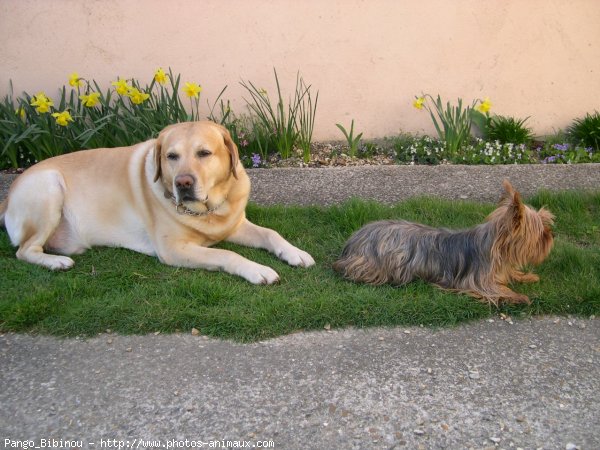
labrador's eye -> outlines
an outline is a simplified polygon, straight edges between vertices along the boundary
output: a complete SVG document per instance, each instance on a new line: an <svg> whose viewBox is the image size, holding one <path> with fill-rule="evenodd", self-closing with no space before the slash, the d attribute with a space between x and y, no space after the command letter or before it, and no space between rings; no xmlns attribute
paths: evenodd
<svg viewBox="0 0 600 450"><path fill-rule="evenodd" d="M171 161L177 161L179 159L179 155L175 153L168 153L167 155L167 159Z"/></svg>
<svg viewBox="0 0 600 450"><path fill-rule="evenodd" d="M208 150L202 149L204 150L199 150L196 154L199 158L203 158L211 155L211 152Z"/></svg>

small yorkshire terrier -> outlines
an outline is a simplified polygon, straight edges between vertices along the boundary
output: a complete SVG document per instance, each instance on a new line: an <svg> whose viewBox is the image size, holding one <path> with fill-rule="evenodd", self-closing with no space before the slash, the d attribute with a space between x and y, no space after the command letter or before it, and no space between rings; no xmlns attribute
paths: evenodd
<svg viewBox="0 0 600 450"><path fill-rule="evenodd" d="M346 244L339 260L332 266L345 277L355 281L378 285L386 283L401 285L419 278L444 289L466 294L497 305L501 302L516 304L530 302L526 295L514 292L507 286L511 281L524 282L540 281L537 275L520 271L525 265L539 265L549 254L553 245L552 227L554 216L543 207L538 211L524 204L519 194L506 179L503 183L505 191L497 209L488 216L485 223L466 230L456 231L403 221L381 221L368 224L353 234Z"/></svg>

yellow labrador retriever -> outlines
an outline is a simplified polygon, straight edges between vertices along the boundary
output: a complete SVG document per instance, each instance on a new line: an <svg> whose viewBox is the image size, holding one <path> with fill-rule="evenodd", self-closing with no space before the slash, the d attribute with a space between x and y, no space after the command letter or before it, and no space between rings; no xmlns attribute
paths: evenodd
<svg viewBox="0 0 600 450"><path fill-rule="evenodd" d="M246 219L245 210L250 190L250 181L239 160L237 148L225 128L209 121L174 124L164 129L157 138L129 147L80 151L45 160L31 167L14 182L7 198L0 206L0 225L4 222L12 243L19 247L16 254L19 259L55 270L73 267L74 261L66 255L81 253L92 246L122 247L157 257L167 265L225 271L242 277L254 284L270 284L278 281L278 275L273 269L253 262L231 251L208 247L223 240L248 246L266 249L291 265L307 267L314 264L313 257L289 243L276 232L253 224Z"/></svg>

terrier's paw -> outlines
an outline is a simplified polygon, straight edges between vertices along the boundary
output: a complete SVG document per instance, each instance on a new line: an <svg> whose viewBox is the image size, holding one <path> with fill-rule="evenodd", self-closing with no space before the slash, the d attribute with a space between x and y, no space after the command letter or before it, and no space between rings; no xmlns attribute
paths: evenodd
<svg viewBox="0 0 600 450"><path fill-rule="evenodd" d="M527 305L531 304L531 302L528 296L520 293L513 292L509 295L505 296L501 299L503 303L508 304L527 304Z"/></svg>
<svg viewBox="0 0 600 450"><path fill-rule="evenodd" d="M517 281L524 283L534 283L539 282L540 279L538 275L531 273L524 273L517 277Z"/></svg>

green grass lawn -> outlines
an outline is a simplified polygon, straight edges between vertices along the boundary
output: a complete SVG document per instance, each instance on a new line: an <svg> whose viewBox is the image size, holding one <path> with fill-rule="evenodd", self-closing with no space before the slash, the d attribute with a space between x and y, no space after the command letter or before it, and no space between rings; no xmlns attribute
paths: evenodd
<svg viewBox="0 0 600 450"><path fill-rule="evenodd" d="M16 260L5 229L0 231L0 331L32 332L64 336L91 335L110 329L119 333L188 332L194 327L206 335L242 341L255 341L301 330L321 329L328 323L332 328L407 325L446 326L497 314L499 310L464 296L443 292L425 283L415 282L403 287L372 287L344 281L330 268L349 235L367 222L387 218L399 218L453 228L469 227L482 221L495 205L420 198L401 203L393 207L361 201L352 201L338 207L248 207L248 218L257 224L275 229L291 242L312 254L318 264L310 269L291 268L267 252L228 244L221 245L257 262L273 267L281 276L280 284L270 286L254 286L237 277L223 273L173 268L160 264L157 259L121 249L96 248L74 258L76 263L72 271L56 273ZM500 311L515 317L543 314L569 314L586 315L600 314L600 193L541 193L527 201L536 208L545 205L556 215L555 247L550 256L536 271L542 279L538 284L515 285L514 290L528 294L533 301L531 306L502 307Z"/></svg>

